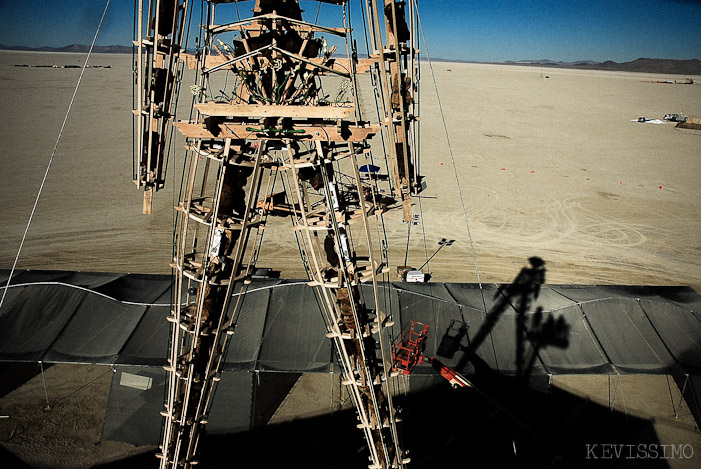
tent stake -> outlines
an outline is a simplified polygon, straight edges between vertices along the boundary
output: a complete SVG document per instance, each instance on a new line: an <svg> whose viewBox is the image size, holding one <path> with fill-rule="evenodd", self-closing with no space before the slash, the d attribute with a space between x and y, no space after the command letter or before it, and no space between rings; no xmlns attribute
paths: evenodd
<svg viewBox="0 0 701 469"><path fill-rule="evenodd" d="M679 412L681 408L682 402L684 398L684 394L689 380L689 376L687 373L685 376L685 381L683 387L681 391L679 403L674 410L675 410L675 414L674 415L675 419L679 419Z"/></svg>
<svg viewBox="0 0 701 469"><path fill-rule="evenodd" d="M44 372L43 366L43 362L39 360L39 363L41 371L43 386L45 394L46 402L46 407L43 409L47 411L51 409L51 405L50 407L47 389Z"/></svg>
<svg viewBox="0 0 701 469"><path fill-rule="evenodd" d="M621 375L617 373L617 380L616 385L614 390L613 401L611 401L611 383L610 381L611 375L608 375L609 385L609 403L610 411L614 411L615 403L617 398L618 388L620 383Z"/></svg>

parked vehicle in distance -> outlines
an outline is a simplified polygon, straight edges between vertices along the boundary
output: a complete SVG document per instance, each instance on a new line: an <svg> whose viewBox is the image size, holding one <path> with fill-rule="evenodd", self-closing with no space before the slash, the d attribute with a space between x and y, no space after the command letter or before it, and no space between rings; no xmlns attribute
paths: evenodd
<svg viewBox="0 0 701 469"><path fill-rule="evenodd" d="M671 113L669 114L665 114L664 119L665 120L673 122L686 122L687 118L680 114L675 113Z"/></svg>

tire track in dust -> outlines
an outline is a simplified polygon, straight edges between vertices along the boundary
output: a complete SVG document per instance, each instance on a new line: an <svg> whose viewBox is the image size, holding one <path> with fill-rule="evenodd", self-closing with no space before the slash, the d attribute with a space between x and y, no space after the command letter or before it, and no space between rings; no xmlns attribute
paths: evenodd
<svg viewBox="0 0 701 469"><path fill-rule="evenodd" d="M485 207L468 215L475 241L498 244L515 247L533 247L555 245L565 243L579 247L614 248L627 248L645 244L651 234L663 234L666 230L648 225L624 222L584 208L580 202L574 198L559 200L552 200L534 212L533 217L524 211L517 212L514 218L502 209ZM432 225L443 231L454 232L464 232L464 221L461 213L454 211L438 217Z"/></svg>
<svg viewBox="0 0 701 469"><path fill-rule="evenodd" d="M633 272L637 275L644 274L661 282L661 278L669 278L670 262L653 246L662 243L670 231L659 227L638 223L627 222L606 213L585 208L579 199L573 197L559 200L550 200L535 209L510 212L492 203L485 204L468 214L471 231L478 257L482 256L482 261L492 263L493 258L508 260L524 256L539 255L546 260L563 264L583 267L595 274L602 269ZM456 239L467 240L462 214L456 210L441 214L434 214L432 228L441 233L457 233ZM463 247L455 246L461 251L468 252L467 242ZM673 260L672 264L679 264Z"/></svg>

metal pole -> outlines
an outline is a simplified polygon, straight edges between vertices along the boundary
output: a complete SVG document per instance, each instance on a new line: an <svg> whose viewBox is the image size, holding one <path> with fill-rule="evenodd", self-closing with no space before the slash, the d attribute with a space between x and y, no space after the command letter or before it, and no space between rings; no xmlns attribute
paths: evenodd
<svg viewBox="0 0 701 469"><path fill-rule="evenodd" d="M440 246L429 259L427 259L425 263L420 267L416 270L420 270L429 263L432 258L445 246L449 246L453 244L454 240L446 241L446 239L444 238L439 242Z"/></svg>
<svg viewBox="0 0 701 469"><path fill-rule="evenodd" d="M430 260L441 250L444 245L442 244L434 253L433 255L429 257L423 265L416 270L420 270L429 263Z"/></svg>
<svg viewBox="0 0 701 469"><path fill-rule="evenodd" d="M143 36L142 32L143 22L143 0L139 0L138 7L138 23L137 27L138 31L137 40L138 40L137 77L137 102L136 106L137 126L137 139L136 143L139 159L136 177L137 187L141 187L141 177L140 173L141 155L143 151L143 102L142 91L143 85L142 81L143 77L143 49Z"/></svg>

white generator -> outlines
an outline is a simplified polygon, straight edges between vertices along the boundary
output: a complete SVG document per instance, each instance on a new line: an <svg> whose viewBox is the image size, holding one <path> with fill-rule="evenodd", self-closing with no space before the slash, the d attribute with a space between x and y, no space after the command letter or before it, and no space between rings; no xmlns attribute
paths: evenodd
<svg viewBox="0 0 701 469"><path fill-rule="evenodd" d="M410 270L406 273L405 277L405 281L411 283L421 283L425 281L425 275L422 271L418 270Z"/></svg>

